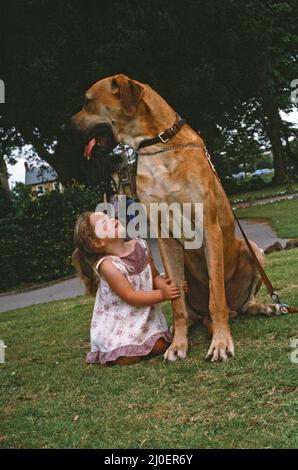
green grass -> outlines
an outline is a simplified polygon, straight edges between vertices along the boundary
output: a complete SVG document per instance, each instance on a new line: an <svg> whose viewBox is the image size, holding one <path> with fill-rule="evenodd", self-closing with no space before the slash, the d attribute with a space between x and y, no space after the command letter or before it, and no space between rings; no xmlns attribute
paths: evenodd
<svg viewBox="0 0 298 470"><path fill-rule="evenodd" d="M235 194L229 196L231 202L247 201L251 198L258 199L279 195L280 193L287 192L287 184L280 185L269 185L263 189L252 191L246 192L242 192ZM292 184L293 191L298 193L298 182Z"/></svg>
<svg viewBox="0 0 298 470"><path fill-rule="evenodd" d="M213 364L203 360L209 343L202 325L196 326L190 335L190 350L187 359L172 364L164 363L160 357L132 366L105 367L85 364L85 356L89 349L89 326L94 299L83 297L28 307L0 314L0 337L7 344L5 365L0 365L1 394L0 427L0 447L5 448L228 448L289 448L298 446L297 415L298 410L297 391L298 364L290 363L290 340L298 337L298 313L275 318L241 316L230 322L236 349L236 357L222 364ZM297 249L273 254L268 257L268 272L284 299L294 305L298 305L298 274ZM164 309L169 317L169 303L164 303ZM259 298L268 299L263 289Z"/></svg>
<svg viewBox="0 0 298 470"><path fill-rule="evenodd" d="M260 218L264 219L265 218L271 221L272 225L276 231L278 236L282 238L298 238L298 225L297 221L298 211L298 199L291 200L284 200L262 205L253 206L246 208L240 208L235 211L237 216L241 218L253 218L255 219Z"/></svg>

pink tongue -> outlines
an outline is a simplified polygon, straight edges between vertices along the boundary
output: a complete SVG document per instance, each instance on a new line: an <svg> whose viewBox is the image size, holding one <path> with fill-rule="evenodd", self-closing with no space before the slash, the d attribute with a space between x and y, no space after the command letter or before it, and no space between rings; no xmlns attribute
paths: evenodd
<svg viewBox="0 0 298 470"><path fill-rule="evenodd" d="M88 161L91 157L92 151L95 145L99 144L100 145L105 145L107 141L108 140L104 137L95 137L97 138L93 138L86 144L84 152L84 157L88 159Z"/></svg>
<svg viewBox="0 0 298 470"><path fill-rule="evenodd" d="M89 160L91 156L92 151L94 147L96 144L96 138L93 138L86 144L84 152L84 157L88 159Z"/></svg>

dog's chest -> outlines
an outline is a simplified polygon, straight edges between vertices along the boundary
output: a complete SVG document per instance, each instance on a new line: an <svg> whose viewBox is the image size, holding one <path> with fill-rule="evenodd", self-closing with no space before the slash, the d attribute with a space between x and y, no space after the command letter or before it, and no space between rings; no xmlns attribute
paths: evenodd
<svg viewBox="0 0 298 470"><path fill-rule="evenodd" d="M157 155L145 155L139 157L136 181L137 193L140 200L148 203L161 201L170 203L180 199L183 189L181 186L181 181L177 181L175 174L178 164L177 160L166 158L164 154L163 156Z"/></svg>

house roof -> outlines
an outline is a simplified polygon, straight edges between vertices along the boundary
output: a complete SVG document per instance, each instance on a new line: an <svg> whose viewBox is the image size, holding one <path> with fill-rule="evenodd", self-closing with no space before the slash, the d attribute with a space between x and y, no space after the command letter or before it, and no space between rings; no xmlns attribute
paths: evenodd
<svg viewBox="0 0 298 470"><path fill-rule="evenodd" d="M46 182L51 182L58 181L58 175L54 169L52 167L43 165L43 166L38 167L34 166L29 166L27 162L25 162L25 184L28 185L40 184Z"/></svg>

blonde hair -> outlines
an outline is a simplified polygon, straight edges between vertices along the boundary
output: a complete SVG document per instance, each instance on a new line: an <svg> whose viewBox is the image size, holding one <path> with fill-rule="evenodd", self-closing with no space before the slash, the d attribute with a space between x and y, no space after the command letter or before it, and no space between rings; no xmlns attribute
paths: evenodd
<svg viewBox="0 0 298 470"><path fill-rule="evenodd" d="M98 261L105 253L96 252L92 246L92 241L97 239L94 229L90 221L90 216L93 212L84 212L77 219L74 230L74 243L75 249L72 254L72 263L85 285L86 289L85 295L95 296L100 282L100 277L94 266L96 261Z"/></svg>

